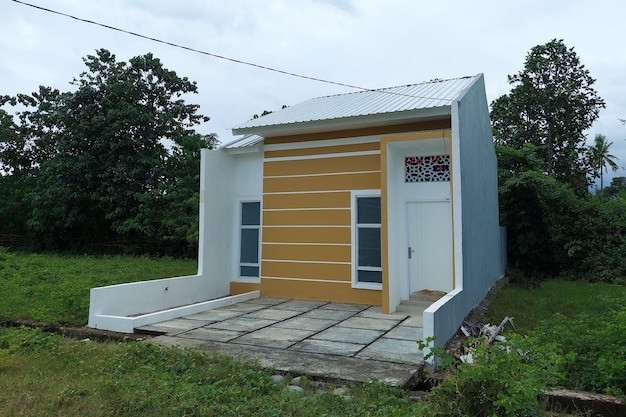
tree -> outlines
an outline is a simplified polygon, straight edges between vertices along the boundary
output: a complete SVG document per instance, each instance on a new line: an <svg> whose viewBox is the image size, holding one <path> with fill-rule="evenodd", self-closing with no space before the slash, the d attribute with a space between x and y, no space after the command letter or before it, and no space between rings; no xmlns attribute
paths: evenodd
<svg viewBox="0 0 626 417"><path fill-rule="evenodd" d="M508 81L513 87L509 94L505 94L491 103L491 116L496 143L520 149L526 142L540 147L543 151L544 171L562 181L581 187L586 189L586 176L590 171L589 163L584 157L585 132L598 117L600 109L605 107L605 103L598 95L593 86L595 81L581 63L573 48L569 48L560 40L554 39L546 44L533 47L526 58L523 70L514 75L508 75Z"/></svg>
<svg viewBox="0 0 626 417"><path fill-rule="evenodd" d="M600 190L603 190L603 171L609 172L608 171L609 166L614 171L618 171L619 165L615 162L619 159L617 157L609 153L609 149L613 144L613 142L608 142L606 136L601 134L597 134L594 139L594 145L590 146L588 150L590 162L594 171L594 178L600 178Z"/></svg>
<svg viewBox="0 0 626 417"><path fill-rule="evenodd" d="M174 188L180 185L179 176L189 177L188 169L197 169L200 161L181 153L199 154L200 146L211 146L216 142L213 135L203 138L195 132L194 127L209 118L197 113L199 106L184 103L183 94L198 93L196 84L163 67L162 63L150 53L132 58L127 62L119 61L107 50L101 49L83 59L87 70L74 79L75 92L64 92L45 87L30 95L18 95L18 101L28 108L18 113L20 122L17 130L22 141L13 147L28 157L30 175L36 179L30 192L32 209L28 222L29 229L58 244L70 245L75 248L85 243L112 238L137 238L161 236L144 227L145 210L151 209L151 222L169 223L173 216L164 205L153 211L159 196L177 194ZM171 165L189 164L176 172ZM183 185L198 190L200 186L196 183Z"/></svg>

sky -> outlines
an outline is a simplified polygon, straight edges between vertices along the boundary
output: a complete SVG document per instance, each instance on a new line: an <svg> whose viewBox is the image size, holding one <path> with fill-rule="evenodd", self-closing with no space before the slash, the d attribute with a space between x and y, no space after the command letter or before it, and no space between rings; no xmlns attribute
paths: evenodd
<svg viewBox="0 0 626 417"><path fill-rule="evenodd" d="M532 47L560 38L575 51L596 82L594 87L607 104L587 134L589 144L597 134L604 134L613 144L610 151L619 158L620 171L605 176L605 185L613 175L626 176L626 127L618 120L626 117L626 3L620 0L519 0L515 1L479 0L246 0L22 0L56 11L206 52L306 76L367 88L381 88L484 73L487 97L490 102L511 90L506 77L521 71L526 57ZM86 69L81 59L104 47L123 61L150 52L162 61L165 67L198 83L198 94L187 97L187 103L200 104L200 113L211 117L210 121L198 127L200 133L216 133L223 143L233 139L230 129L267 110L276 110L315 97L356 91L348 87L290 76L173 47L37 9L9 0L0 0L0 96L35 92L41 85L71 91L70 81Z"/></svg>

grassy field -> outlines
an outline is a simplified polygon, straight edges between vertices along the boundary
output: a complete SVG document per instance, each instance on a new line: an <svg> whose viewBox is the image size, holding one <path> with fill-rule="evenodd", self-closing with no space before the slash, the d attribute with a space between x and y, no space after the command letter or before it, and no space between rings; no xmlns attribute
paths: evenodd
<svg viewBox="0 0 626 417"><path fill-rule="evenodd" d="M0 322L5 321L23 319L33 320L48 324L66 324L82 326L87 324L90 288L128 282L184 275L191 275L197 273L197 262L193 260L158 258L111 256L100 257L84 256L68 256L12 253L0 248Z"/></svg>
<svg viewBox="0 0 626 417"><path fill-rule="evenodd" d="M348 398L333 394L331 385L324 394L317 393L314 384L305 384L304 394L291 392L271 382L269 372L253 364L242 363L223 357L209 357L198 352L171 348L160 348L148 343L102 343L67 339L40 330L0 327L0 416L202 416L240 416L422 416L439 415L470 416L474 414L459 409L460 400L474 398L474 389L493 394L493 406L519 407L521 414L495 411L493 415L530 415L524 404L510 405L511 396L502 397L503 384L495 377L522 375L531 378L531 394L540 388L535 380L538 368L519 357L513 361L500 353L502 363L494 374L494 357L457 374L445 389L432 396L436 401L412 404L399 390L378 383L350 386L347 392ZM566 382L571 387L620 394L626 392L626 355L623 342L626 338L626 289L620 286L563 281L548 281L533 290L515 286L507 286L495 300L488 320L497 324L506 315L515 317L516 332L536 338L545 346L554 342L568 366ZM196 261L131 257L70 257L11 253L0 249L0 320L32 319L51 324L66 323L83 326L87 320L90 287L147 279L193 274L196 270ZM477 406L470 401L468 407Z"/></svg>
<svg viewBox="0 0 626 417"><path fill-rule="evenodd" d="M224 357L212 357L193 351L174 348L162 348L143 342L114 344L63 339L56 335L34 330L0 328L0 351L11 352L0 358L0 416L221 416L399 416L424 415L423 405L411 403L401 391L379 383L356 385L348 389L349 400L332 393L334 386L325 386L326 393L318 393L317 388L310 383L304 382L304 394L287 391L284 386L271 382L270 373L252 364L243 363Z"/></svg>
<svg viewBox="0 0 626 417"><path fill-rule="evenodd" d="M503 290L494 301L488 320L492 323L499 323L506 315L514 317L515 330L509 327L507 331L535 337L542 343L557 343L567 360L567 378L563 384L568 388L622 395L626 394L626 286L576 281L551 280L542 283L539 288L529 289L522 286L510 285Z"/></svg>

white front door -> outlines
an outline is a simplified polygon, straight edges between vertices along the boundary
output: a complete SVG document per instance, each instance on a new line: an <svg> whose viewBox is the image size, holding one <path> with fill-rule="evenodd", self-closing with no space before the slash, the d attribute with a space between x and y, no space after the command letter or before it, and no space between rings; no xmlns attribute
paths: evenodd
<svg viewBox="0 0 626 417"><path fill-rule="evenodd" d="M425 289L449 292L453 289L452 268L452 224L450 201L428 201L407 203L408 235L409 277L409 294Z"/></svg>

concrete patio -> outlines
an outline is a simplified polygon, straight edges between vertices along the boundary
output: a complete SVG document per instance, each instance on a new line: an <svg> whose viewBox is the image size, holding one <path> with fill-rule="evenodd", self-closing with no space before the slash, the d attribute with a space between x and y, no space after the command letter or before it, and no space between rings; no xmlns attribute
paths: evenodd
<svg viewBox="0 0 626 417"><path fill-rule="evenodd" d="M380 307L361 305L268 298L258 298L247 301L138 328L137 332L159 334L151 341L164 345L175 345L198 348L207 352L224 354L247 360L258 360L262 366L285 372L338 381L364 382L374 378L392 385L403 387L411 382L423 365L422 353L418 348L416 341L422 338L422 315L413 313L382 314Z"/></svg>

